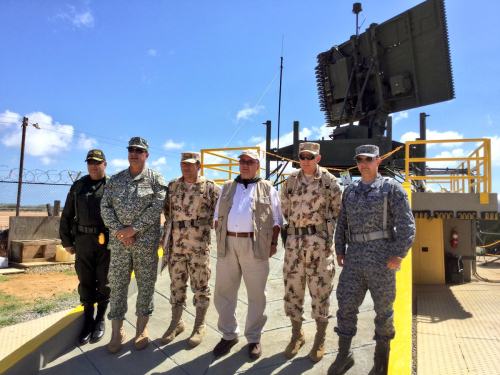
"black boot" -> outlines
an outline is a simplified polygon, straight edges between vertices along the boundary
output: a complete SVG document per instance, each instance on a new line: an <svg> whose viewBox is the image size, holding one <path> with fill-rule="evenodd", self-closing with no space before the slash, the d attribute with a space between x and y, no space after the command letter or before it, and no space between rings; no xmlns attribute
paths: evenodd
<svg viewBox="0 0 500 375"><path fill-rule="evenodd" d="M97 312L95 320L92 329L92 339L96 342L100 341L104 335L105 331L105 315L107 307L107 304L98 304Z"/></svg>
<svg viewBox="0 0 500 375"><path fill-rule="evenodd" d="M80 334L79 341L80 344L83 345L89 342L91 338L92 334L92 329L94 322L94 306L91 304L84 304L84 323L83 328Z"/></svg>
<svg viewBox="0 0 500 375"><path fill-rule="evenodd" d="M372 369L368 375L387 375L388 369L388 363L390 351L390 341L377 341L376 343L374 359L374 365Z"/></svg>

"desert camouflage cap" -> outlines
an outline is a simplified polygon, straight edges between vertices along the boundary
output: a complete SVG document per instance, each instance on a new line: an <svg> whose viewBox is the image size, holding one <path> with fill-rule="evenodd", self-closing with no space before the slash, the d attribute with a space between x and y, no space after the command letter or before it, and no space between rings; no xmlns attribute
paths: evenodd
<svg viewBox="0 0 500 375"><path fill-rule="evenodd" d="M319 155L320 149L320 145L319 143L309 142L304 142L299 144L299 154L303 152L308 152L315 155Z"/></svg>
<svg viewBox="0 0 500 375"><path fill-rule="evenodd" d="M149 149L149 145L148 142L140 137L134 137L130 139L128 147L142 148L143 149L147 150Z"/></svg>
<svg viewBox="0 0 500 375"><path fill-rule="evenodd" d="M98 149L94 149L89 151L85 160L86 163L88 160L105 161L106 161L104 153L100 150Z"/></svg>
<svg viewBox="0 0 500 375"><path fill-rule="evenodd" d="M197 152L183 152L181 155L181 162L183 162L192 163L201 162L201 154Z"/></svg>
<svg viewBox="0 0 500 375"><path fill-rule="evenodd" d="M374 145L363 145L356 148L356 154L354 158L354 159L359 155L371 157L378 157L379 155L379 147Z"/></svg>
<svg viewBox="0 0 500 375"><path fill-rule="evenodd" d="M259 155L257 151L258 150L252 149L248 149L243 151L242 151L238 158L241 158L241 156L245 155L253 159L259 160Z"/></svg>

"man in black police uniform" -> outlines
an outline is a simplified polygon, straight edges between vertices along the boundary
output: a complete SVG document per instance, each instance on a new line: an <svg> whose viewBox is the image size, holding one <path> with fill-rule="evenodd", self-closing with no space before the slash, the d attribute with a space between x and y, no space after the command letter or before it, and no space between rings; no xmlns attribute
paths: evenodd
<svg viewBox="0 0 500 375"><path fill-rule="evenodd" d="M90 150L87 155L86 161L89 174L76 181L71 188L66 200L60 223L60 236L66 251L72 254L76 253L75 268L80 282L78 290L84 309L84 325L79 338L81 344L86 344L91 338L96 341L102 339L105 329L105 313L109 302L110 292L108 277L110 258L110 252L107 247L108 241L108 232L101 217L100 205L106 182L109 177L105 175L106 161L105 156L101 150ZM94 320L94 303L98 303L97 312Z"/></svg>

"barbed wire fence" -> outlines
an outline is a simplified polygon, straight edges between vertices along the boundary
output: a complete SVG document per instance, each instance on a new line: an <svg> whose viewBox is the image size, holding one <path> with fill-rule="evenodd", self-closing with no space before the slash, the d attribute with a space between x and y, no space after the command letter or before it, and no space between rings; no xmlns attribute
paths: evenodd
<svg viewBox="0 0 500 375"><path fill-rule="evenodd" d="M20 216L48 216L47 204L53 205L56 200L61 201L61 211L64 204L68 193L73 181L87 174L86 172L79 172L67 170L60 171L52 170L45 171L37 169L35 170L29 170L23 169L23 173L20 208ZM0 232L9 228L9 217L16 215L17 194L19 182L19 169L0 165Z"/></svg>

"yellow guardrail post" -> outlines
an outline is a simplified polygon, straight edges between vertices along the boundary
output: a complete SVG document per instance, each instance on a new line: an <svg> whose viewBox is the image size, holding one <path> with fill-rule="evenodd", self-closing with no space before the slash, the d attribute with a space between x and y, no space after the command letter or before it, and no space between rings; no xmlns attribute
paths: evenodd
<svg viewBox="0 0 500 375"><path fill-rule="evenodd" d="M391 342L391 347L388 374L399 375L411 374L412 370L412 249L410 249L401 266L401 270L396 273L396 286L397 290L396 299L394 305L394 323L396 331L395 337ZM407 194L411 204L411 182L405 182L402 184Z"/></svg>

